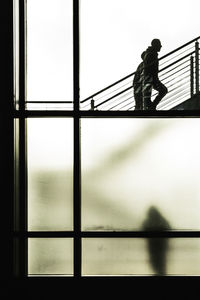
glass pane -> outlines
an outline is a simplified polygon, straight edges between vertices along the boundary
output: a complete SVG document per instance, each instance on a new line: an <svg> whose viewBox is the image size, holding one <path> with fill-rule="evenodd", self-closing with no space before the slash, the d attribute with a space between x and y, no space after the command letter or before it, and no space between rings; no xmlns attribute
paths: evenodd
<svg viewBox="0 0 200 300"><path fill-rule="evenodd" d="M141 230L151 228L162 230L168 229L183 230L200 230L199 212L200 208L200 193L199 178L200 162L199 158L200 142L198 138L200 129L200 119L124 119L82 119L82 230Z"/></svg>
<svg viewBox="0 0 200 300"><path fill-rule="evenodd" d="M141 54L150 44L154 37L161 39L162 47L159 57L163 56L182 45L199 36L199 15L198 8L195 12L194 7L199 7L199 0L193 0L191 5L190 1L186 0L181 2L181 15L180 12L180 1L172 0L165 2L164 6L160 5L160 0L154 0L150 1L146 0L135 1L131 0L80 0L80 24L81 66L80 70L81 92L81 100L85 99L95 93L134 72L141 60ZM90 109L89 102L84 102L82 108L85 109ZM121 97L116 101L119 107L114 110L123 109L119 104L122 101ZM94 98L95 104L99 104L100 95ZM170 15L170 23L168 18L163 18L163 8L166 15ZM134 103L133 96L130 92L126 98L133 97L129 103ZM104 110L109 109L104 106L100 106L97 110ZM129 78L129 86L132 86L132 78ZM105 94L101 94L101 103L104 98ZM113 90L108 90L107 93L113 93ZM172 81L168 86L171 90ZM124 100L123 106L128 105ZM184 20L190 20L189 24ZM110 108L115 105L107 105ZM141 24L141 14L142 16L142 27ZM119 84L115 89L119 88ZM127 85L127 82L122 83ZM133 17L133 11L135 12Z"/></svg>
<svg viewBox="0 0 200 300"><path fill-rule="evenodd" d="M200 239L184 238L171 239L157 238L117 238L90 238L83 240L83 264L82 271L83 275L200 275Z"/></svg>
<svg viewBox="0 0 200 300"><path fill-rule="evenodd" d="M72 4L72 0L28 0L27 3L27 101L72 101L73 97L73 24L72 17L73 13ZM59 108L59 104L52 104L45 105L46 108ZM33 108L42 107L40 103L38 104L29 104L28 109ZM70 108L70 104L60 104L61 107Z"/></svg>
<svg viewBox="0 0 200 300"><path fill-rule="evenodd" d="M61 118L57 119L49 118L38 118L34 119L28 119L27 124L28 146L28 230L71 230L73 222L73 184L72 180L73 174L73 123L72 119Z"/></svg>
<svg viewBox="0 0 200 300"><path fill-rule="evenodd" d="M28 274L31 275L73 275L73 240L65 238L29 238L28 243Z"/></svg>

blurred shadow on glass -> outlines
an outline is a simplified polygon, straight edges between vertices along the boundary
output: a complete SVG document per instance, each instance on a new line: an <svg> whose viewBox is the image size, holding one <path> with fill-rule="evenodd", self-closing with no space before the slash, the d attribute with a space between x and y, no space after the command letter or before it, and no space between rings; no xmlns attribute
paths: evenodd
<svg viewBox="0 0 200 300"><path fill-rule="evenodd" d="M147 241L147 246L151 265L156 275L166 275L167 255L169 247L168 240L167 238L148 238ZM145 231L162 231L169 230L170 226L168 222L159 211L155 206L151 206L148 211L147 214L146 218L142 225L142 229Z"/></svg>

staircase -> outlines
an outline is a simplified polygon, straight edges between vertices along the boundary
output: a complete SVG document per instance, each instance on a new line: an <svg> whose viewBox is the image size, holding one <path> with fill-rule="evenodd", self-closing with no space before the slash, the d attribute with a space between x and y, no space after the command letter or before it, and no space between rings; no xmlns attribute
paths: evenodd
<svg viewBox="0 0 200 300"><path fill-rule="evenodd" d="M171 110L200 109L200 104L199 81L200 77L199 70L199 44L200 36L199 36L165 55L159 59L159 79L165 84L168 89L168 93L162 100L157 107L157 110ZM133 87L132 85L135 72L134 72L85 99L80 102L80 109L85 110L135 110L135 102L133 94ZM152 94L152 100L154 99L157 93L158 92Z"/></svg>

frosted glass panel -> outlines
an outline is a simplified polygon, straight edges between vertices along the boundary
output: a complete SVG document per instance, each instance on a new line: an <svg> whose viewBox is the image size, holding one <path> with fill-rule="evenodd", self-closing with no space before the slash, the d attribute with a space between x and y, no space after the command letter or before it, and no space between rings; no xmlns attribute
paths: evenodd
<svg viewBox="0 0 200 300"><path fill-rule="evenodd" d="M27 124L28 146L28 230L72 230L73 218L73 183L72 179L73 175L73 123L72 119L61 118L57 119L49 118L38 118L34 119L28 119Z"/></svg>
<svg viewBox="0 0 200 300"><path fill-rule="evenodd" d="M73 95L73 24L72 17L73 13L72 4L72 0L28 0L27 3L27 101L72 101ZM32 108L33 104L29 104L29 108Z"/></svg>
<svg viewBox="0 0 200 300"><path fill-rule="evenodd" d="M73 275L73 239L55 238L30 238L28 241L28 274L31 275Z"/></svg>
<svg viewBox="0 0 200 300"><path fill-rule="evenodd" d="M200 239L184 238L174 238L168 239L160 238L156 239L134 238L133 239L129 238L91 238L83 240L83 267L82 269L83 275L189 275L200 275Z"/></svg>
<svg viewBox="0 0 200 300"><path fill-rule="evenodd" d="M200 119L124 119L82 119L82 126L82 229L87 230L165 230L171 229L182 230L200 230L199 212L200 208L200 191L199 178L200 162L199 158L200 148L200 142L198 138L200 130Z"/></svg>

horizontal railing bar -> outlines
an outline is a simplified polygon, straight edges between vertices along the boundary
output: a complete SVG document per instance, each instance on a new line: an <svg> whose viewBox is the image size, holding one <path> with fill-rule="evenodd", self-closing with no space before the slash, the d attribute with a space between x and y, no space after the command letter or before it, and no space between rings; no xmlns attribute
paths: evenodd
<svg viewBox="0 0 200 300"><path fill-rule="evenodd" d="M171 99L175 96L176 96L182 92L188 90L189 92L189 88L190 87L186 86L182 88L181 89L181 85L178 89L179 90L175 92L174 93L175 89L171 91L171 93L164 97L162 101L170 101L170 99Z"/></svg>
<svg viewBox="0 0 200 300"><path fill-rule="evenodd" d="M187 83L183 83L182 85L177 86L177 88L170 89L172 90L161 100L164 101L171 101L169 100L176 96L177 97L178 97L180 96L178 95L184 91L189 91L190 88Z"/></svg>
<svg viewBox="0 0 200 300"><path fill-rule="evenodd" d="M116 97L129 90L133 87L132 86L130 87L129 87L126 89L111 97L107 99L101 103L95 106L96 108L101 105L111 100Z"/></svg>
<svg viewBox="0 0 200 300"><path fill-rule="evenodd" d="M88 107L90 108L91 107L90 103L87 103L87 104L80 108L80 109L84 109Z"/></svg>
<svg viewBox="0 0 200 300"><path fill-rule="evenodd" d="M169 97L165 99L162 99L162 102L159 103L160 106L164 105L168 104L167 105L172 103L174 100L175 99L179 99L184 96L188 94L189 96L189 90L185 89L184 90L180 90L178 93L179 95L177 98L176 94L174 94Z"/></svg>
<svg viewBox="0 0 200 300"><path fill-rule="evenodd" d="M166 102L165 100L165 104L163 101L163 105L165 105L173 107L174 105L174 103L183 103L187 98L188 100L189 94L189 90L188 92L186 91L183 92L179 94L179 98L178 98L175 96L173 96L169 101L169 98Z"/></svg>
<svg viewBox="0 0 200 300"><path fill-rule="evenodd" d="M171 108L185 102L186 101L190 100L189 99L189 91L188 94L188 98L187 95L187 94L182 95L179 99L176 99L168 103L165 103L164 106L161 107L161 109L165 109L169 107L171 107Z"/></svg>
<svg viewBox="0 0 200 300"><path fill-rule="evenodd" d="M168 86L168 89L173 86L187 78L189 78L188 74L187 76L185 76L180 79L175 81L175 82ZM185 72L182 74L180 75L185 75L183 74L188 72L186 72ZM187 82L185 83L189 84L189 82ZM183 82L183 84L184 84L184 83Z"/></svg>
<svg viewBox="0 0 200 300"><path fill-rule="evenodd" d="M190 87L190 85L189 87L187 82L184 83L180 85L176 87L178 88L175 88L171 89L171 90L165 97L165 99L169 99L169 98L173 96L171 95L177 95L179 92L181 88L181 91L187 88L188 90ZM186 84L187 86L188 87L184 87ZM173 92L176 91L175 93ZM172 94L173 93L175 94Z"/></svg>
<svg viewBox="0 0 200 300"><path fill-rule="evenodd" d="M96 93L92 95L81 101L79 102L82 103L83 103L88 100L103 92L109 88L110 88L126 79L134 75L136 73L134 72L130 74L114 83L110 85Z"/></svg>
<svg viewBox="0 0 200 300"><path fill-rule="evenodd" d="M177 77L174 77L170 79L169 77L164 79L164 80L161 81L168 87L170 86L167 84L171 83L174 84L174 83L179 81L177 79L181 78L179 79L181 79L183 75L187 74L188 80L190 77L190 70L182 70L182 73L178 74L179 72L177 73Z"/></svg>
<svg viewBox="0 0 200 300"><path fill-rule="evenodd" d="M112 101L107 102L102 104L100 103L99 107L102 107L100 108L105 107L111 107L113 105L118 106L125 101L127 100L124 98L120 100L122 100L123 101L119 103L119 99L115 99Z"/></svg>
<svg viewBox="0 0 200 300"><path fill-rule="evenodd" d="M194 49L194 45L191 47L186 49L182 52L181 52L169 59L161 63L160 66L161 66L169 62L179 56L191 50L192 49Z"/></svg>
<svg viewBox="0 0 200 300"><path fill-rule="evenodd" d="M177 95L183 91L188 90L188 91L190 90L190 86L186 83L182 84L184 85L179 85L177 88L176 90L176 88L172 89L168 95L164 97L166 98L163 99L168 100L175 96L179 96Z"/></svg>
<svg viewBox="0 0 200 300"><path fill-rule="evenodd" d="M163 100L162 104L163 102L163 105L165 105L171 104L175 101L173 100L174 98L177 99L177 95L175 94L170 97L170 98ZM179 99L177 100L180 100L180 97L185 97L188 93L189 95L189 91L187 92L186 90L188 89L186 89L183 91L178 92L179 96Z"/></svg>
<svg viewBox="0 0 200 300"><path fill-rule="evenodd" d="M124 107L122 106L124 103L124 106L126 106L130 104L131 103L135 102L133 97L131 97L125 100L126 101L121 102L115 106L110 108L109 110L117 109L118 106L120 110L122 108ZM132 99L134 100L131 100Z"/></svg>
<svg viewBox="0 0 200 300"><path fill-rule="evenodd" d="M125 109L125 107L128 107L126 106L131 105L131 103L127 103L129 104L126 104L119 109Z"/></svg>
<svg viewBox="0 0 200 300"><path fill-rule="evenodd" d="M130 103L130 99L134 97L132 96L130 97L126 99L125 99L119 103L119 101L115 106L115 107L116 110L121 108L121 107L124 103L129 101ZM110 107L107 103L107 105L103 104L105 105L100 106L99 109L103 109L103 110L107 108L109 110L115 109L114 108L114 107ZM115 103L111 103L114 104L118 101L113 102ZM125 105L127 105L126 103ZM134 100L133 101L134 103Z"/></svg>
<svg viewBox="0 0 200 300"><path fill-rule="evenodd" d="M168 65L160 70L158 71L161 72L172 66L181 61L189 56L190 56L196 52L194 51L192 52L191 52L179 59L169 65Z"/></svg>
<svg viewBox="0 0 200 300"><path fill-rule="evenodd" d="M168 72L170 72L179 67L180 67L185 64L189 62L190 60L190 58L188 58L188 59L184 61L179 64L176 64L178 65L172 68L168 71L160 75L162 76L166 74ZM163 69L160 69L159 73L160 72L161 74L162 71L161 70Z"/></svg>
<svg viewBox="0 0 200 300"><path fill-rule="evenodd" d="M190 64L188 64L184 67L180 69L173 73L170 72L172 72L178 68L179 67L185 64L190 62L189 58L188 60L182 63L177 66L176 66L173 68L164 73L159 75L159 78L163 78L161 79L164 80L175 74L180 71L186 68L189 68L190 66ZM162 77L164 76L169 73L170 73L171 73L170 75L164 78Z"/></svg>
<svg viewBox="0 0 200 300"><path fill-rule="evenodd" d="M177 76L170 79L170 77L167 77L161 80L164 84L168 86L169 83L173 83L178 80L177 79L177 77L178 77L179 79L179 77L184 75L185 74L186 74L190 72L190 70L185 70L187 71L181 70L183 71L185 71L180 74L178 74L180 72L177 72ZM189 73L187 76L189 78L190 77Z"/></svg>
<svg viewBox="0 0 200 300"><path fill-rule="evenodd" d="M103 95L97 99L94 100L97 101L98 101L102 99L103 98L104 98L109 95L116 92L117 91L130 84L132 83L130 82L128 82L122 86L119 87L114 90L113 90L109 92L104 95Z"/></svg>
<svg viewBox="0 0 200 300"><path fill-rule="evenodd" d="M124 100L118 104L117 104L114 106L109 109L114 109L115 108L119 105L125 102L126 101L130 100L130 99L135 97L132 96L130 97L129 98Z"/></svg>
<svg viewBox="0 0 200 300"><path fill-rule="evenodd" d="M134 108L135 108L135 104L134 106L132 106L127 110L129 111Z"/></svg>
<svg viewBox="0 0 200 300"><path fill-rule="evenodd" d="M185 102L186 100L187 102L190 98L190 91L189 91L183 95L178 99L175 98L172 102L174 108L174 104L176 106Z"/></svg>
<svg viewBox="0 0 200 300"><path fill-rule="evenodd" d="M162 80L167 87L168 89L168 94L172 91L170 90L169 92L169 87L173 86L184 79L188 78L190 76L188 75L184 77L183 77L179 80L177 82L177 78L175 76L174 78L170 80L165 82L164 80L165 80L169 77L166 77L166 78ZM181 76L189 72L191 70L188 70L184 72L179 75ZM169 86L167 84L170 82L174 82L172 81L176 80L174 83ZM155 96L158 92L156 91L154 92L153 92L152 96ZM189 84L188 81L187 83Z"/></svg>
<svg viewBox="0 0 200 300"><path fill-rule="evenodd" d="M120 95L116 97L112 97L114 98L108 101L106 100L102 102L98 103L97 103L95 107L98 106L105 105L103 106L107 105L106 106L115 104L117 102L123 100L131 95L133 95L132 91L130 90L131 91L127 91L125 94L123 93Z"/></svg>
<svg viewBox="0 0 200 300"><path fill-rule="evenodd" d="M169 90L169 86L170 87L174 85L180 81L181 80L187 78L189 79L190 78L189 74L186 73L189 73L189 69L188 71L186 71L181 74L180 74L179 78L181 79L177 80L177 78L174 78L168 81L163 81L164 83L167 87ZM180 78L180 76L183 76L184 74L188 74L187 75L183 77ZM169 85L167 84L172 83Z"/></svg>

